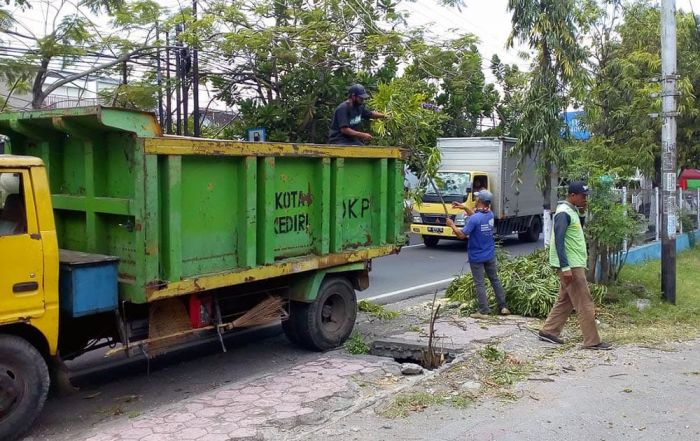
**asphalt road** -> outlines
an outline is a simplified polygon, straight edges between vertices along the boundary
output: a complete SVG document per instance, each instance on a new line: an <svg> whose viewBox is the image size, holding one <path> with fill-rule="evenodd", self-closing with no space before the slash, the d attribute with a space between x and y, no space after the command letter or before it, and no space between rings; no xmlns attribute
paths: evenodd
<svg viewBox="0 0 700 441"><path fill-rule="evenodd" d="M370 288L358 294L359 299L370 299L378 303L392 303L406 298L424 294L445 288L454 277L465 272L469 272L466 256L466 243L461 241L441 240L436 248L428 248L424 246L419 236L412 235L409 245L403 248L398 255L388 256L373 260L370 276ZM522 243L515 237L510 237L503 240L503 245L506 250L513 255L519 255L528 254L535 249L543 246L542 240L536 243Z"/></svg>

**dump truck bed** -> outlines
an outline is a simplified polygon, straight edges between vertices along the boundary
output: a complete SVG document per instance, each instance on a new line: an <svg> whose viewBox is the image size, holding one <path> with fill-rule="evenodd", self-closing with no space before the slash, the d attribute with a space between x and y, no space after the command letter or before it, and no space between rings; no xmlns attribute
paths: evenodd
<svg viewBox="0 0 700 441"><path fill-rule="evenodd" d="M41 157L48 170L60 248L119 257L119 300L141 303L166 297L239 284L279 276L357 262L397 252L403 240L403 184L404 152L398 148L354 147L274 143L255 143L162 136L153 114L99 107L0 114L0 132L10 138L9 153Z"/></svg>

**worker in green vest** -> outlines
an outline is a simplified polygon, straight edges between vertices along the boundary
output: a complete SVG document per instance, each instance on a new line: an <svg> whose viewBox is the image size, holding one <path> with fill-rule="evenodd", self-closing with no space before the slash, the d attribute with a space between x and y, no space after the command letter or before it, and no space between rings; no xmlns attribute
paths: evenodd
<svg viewBox="0 0 700 441"><path fill-rule="evenodd" d="M588 256L582 221L579 215L579 210L586 210L589 188L582 182L571 182L568 187L567 199L559 203L555 213L553 233L549 252L551 265L557 269L560 281L559 295L542 328L539 332L539 339L553 343L563 344L560 334L571 313L575 310L583 336L583 347L587 349L600 350L609 350L612 346L606 342L602 342L597 330L595 318L595 305L591 296L586 278L586 271Z"/></svg>

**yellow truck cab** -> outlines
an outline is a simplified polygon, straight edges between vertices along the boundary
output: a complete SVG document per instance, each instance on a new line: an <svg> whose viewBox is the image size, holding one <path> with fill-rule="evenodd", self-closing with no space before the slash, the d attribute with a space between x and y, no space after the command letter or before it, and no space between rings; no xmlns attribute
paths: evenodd
<svg viewBox="0 0 700 441"><path fill-rule="evenodd" d="M58 246L46 171L43 162L37 158L21 156L0 155L0 255L0 373L0 439L9 439L15 430L25 430L27 422L26 418L27 412L38 412L42 407L49 388L49 373L44 357L56 354L58 341L59 308L58 289Z"/></svg>
<svg viewBox="0 0 700 441"><path fill-rule="evenodd" d="M512 138L472 137L467 138L438 138L437 146L441 153L441 164L436 181L441 196L430 186L426 188L422 203L414 207L410 231L421 235L426 247L436 247L440 239L457 239L452 229L446 226L446 216L452 218L457 226L463 226L466 221L465 211L452 208L452 202L464 203L474 209L474 193L486 188L493 194L492 209L495 219L495 234L500 237L516 234L521 241L532 242L539 240L543 224L543 196L537 185L537 169L535 159L527 157L520 164L520 174L517 170L519 158L509 155L517 140ZM552 175L552 188L556 188L557 176ZM551 207L556 204L556 195L552 192ZM446 202L443 208L440 197Z"/></svg>
<svg viewBox="0 0 700 441"><path fill-rule="evenodd" d="M464 210L452 208L452 202L462 203L473 210L475 206L475 193L483 189L489 189L488 175L484 172L463 170L443 170L437 173L435 183L441 194L437 194L432 186L428 186L422 199L422 203L416 206L412 215L412 224L410 228L412 233L420 234L426 246L431 247L436 246L441 238L459 240L451 229L446 226L445 208L457 227L464 227L466 219ZM446 202L444 208L442 201Z"/></svg>

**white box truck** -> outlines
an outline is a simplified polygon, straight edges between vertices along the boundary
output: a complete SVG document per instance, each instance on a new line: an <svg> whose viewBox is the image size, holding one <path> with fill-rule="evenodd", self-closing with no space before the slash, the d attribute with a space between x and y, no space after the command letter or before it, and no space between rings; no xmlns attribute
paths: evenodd
<svg viewBox="0 0 700 441"><path fill-rule="evenodd" d="M538 240L543 228L543 197L538 185L536 161L529 157L522 164L521 184L517 182L518 176L516 170L518 159L509 155L517 140L513 138L493 137L471 137L467 138L439 138L437 145L441 152L441 163L437 182L441 195L437 194L431 185L427 187L422 203L414 208L410 231L421 235L426 246L433 247L437 245L440 239L457 239L454 233L446 224L446 210L457 226L464 226L465 216L463 210L451 208L451 202L465 203L473 209L475 200L474 193L482 189L488 189L494 196L492 207L496 222L496 234L502 237L516 233L521 241L533 242ZM551 207L556 206L556 177L553 173L552 184ZM446 209L442 207L441 196L445 203Z"/></svg>

